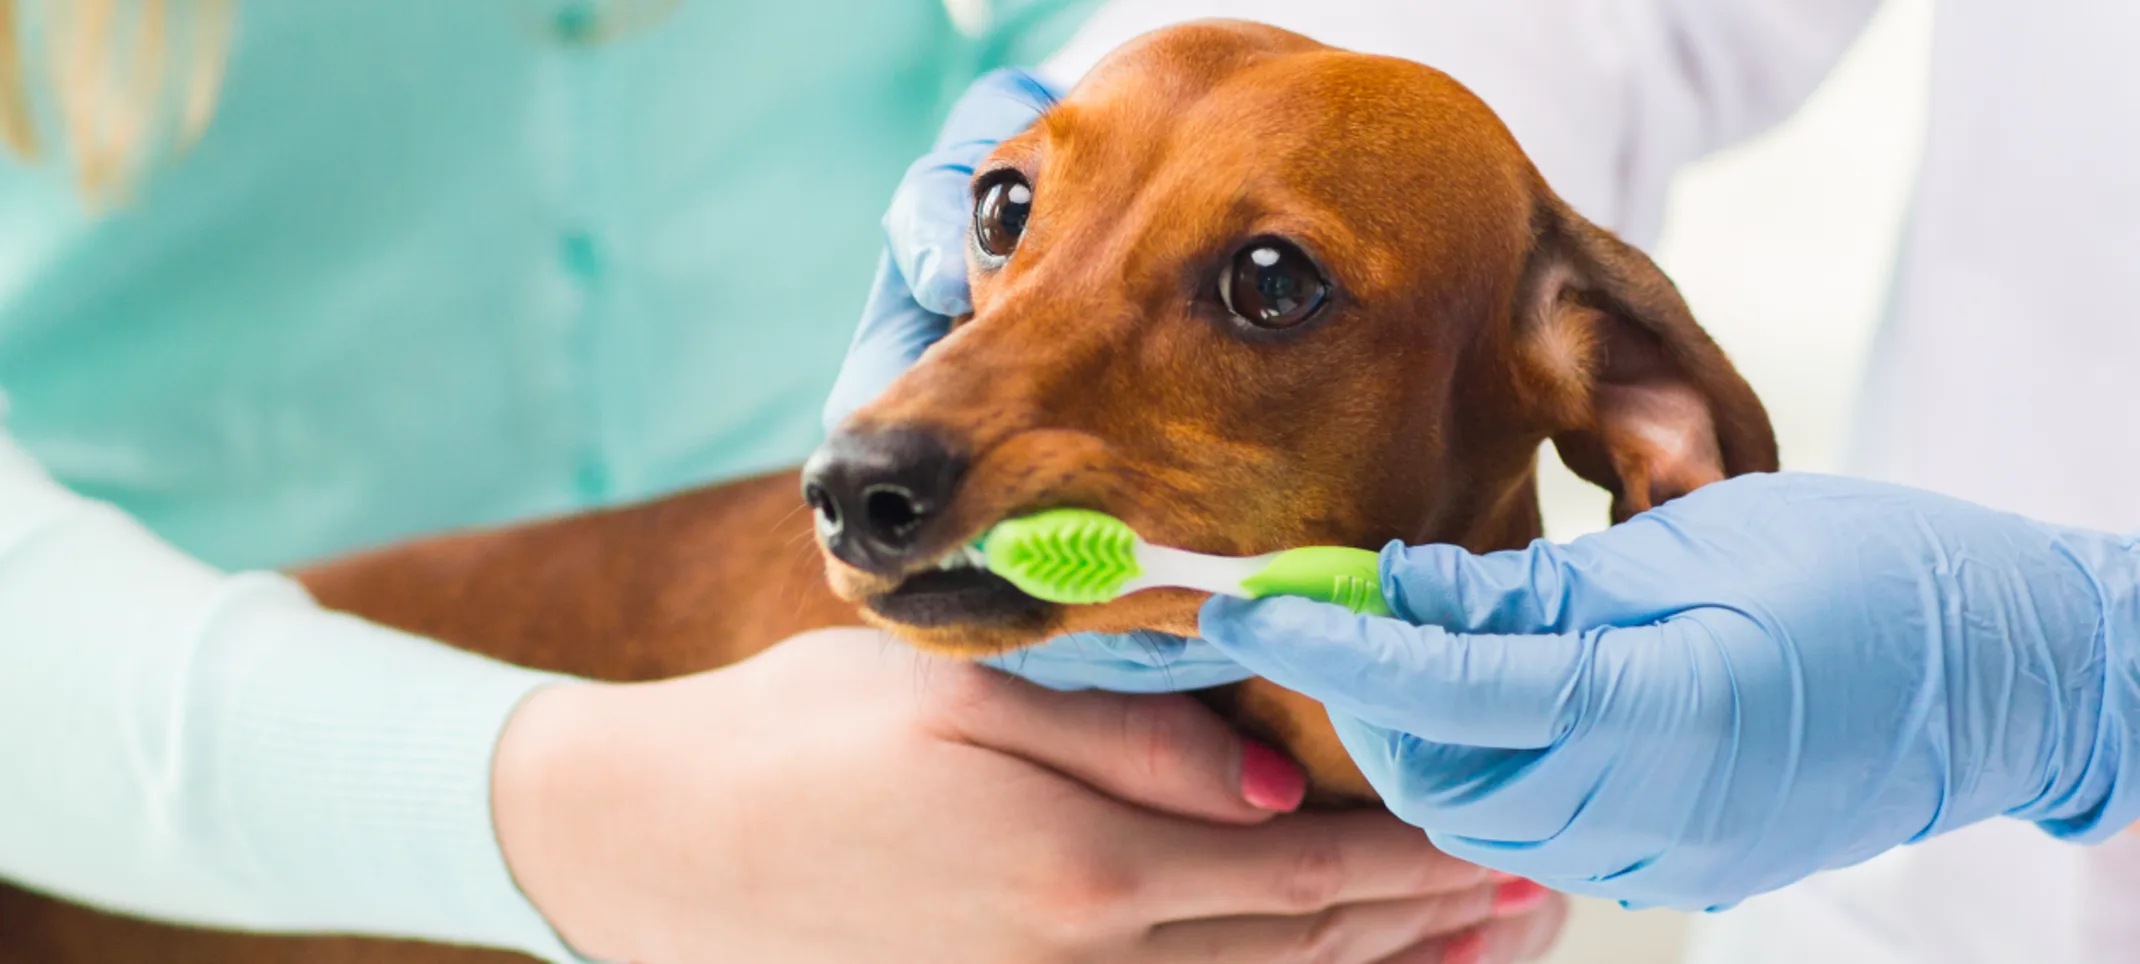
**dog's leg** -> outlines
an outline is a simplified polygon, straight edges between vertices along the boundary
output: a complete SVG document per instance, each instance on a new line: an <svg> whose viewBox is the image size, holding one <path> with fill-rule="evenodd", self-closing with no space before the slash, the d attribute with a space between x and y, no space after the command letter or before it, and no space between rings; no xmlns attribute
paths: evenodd
<svg viewBox="0 0 2140 964"><path fill-rule="evenodd" d="M508 528L420 540L326 563L299 573L303 582L323 605L521 665L613 681L663 678L732 664L800 631L861 622L853 606L834 597L827 588L796 473L789 471L680 494L660 501Z"/></svg>

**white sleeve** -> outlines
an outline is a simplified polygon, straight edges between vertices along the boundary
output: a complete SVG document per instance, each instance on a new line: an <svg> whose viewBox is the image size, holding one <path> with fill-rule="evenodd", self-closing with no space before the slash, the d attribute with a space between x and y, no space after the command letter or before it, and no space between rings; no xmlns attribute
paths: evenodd
<svg viewBox="0 0 2140 964"><path fill-rule="evenodd" d="M525 694L555 677L510 667L318 608L296 582L268 573L226 575L181 555L114 508L73 495L55 483L0 431L0 877L62 897L143 916L239 928L384 934L514 947L556 960L573 959L512 882L491 827L489 761L505 719Z"/></svg>
<svg viewBox="0 0 2140 964"><path fill-rule="evenodd" d="M1684 163L1757 133L1793 113L1836 63L1879 5L1877 0L1109 0L1041 70L1051 81L1073 80L1122 41L1165 24L1207 16L1265 21L1345 48L1413 59L1444 70L1474 90L1498 112L1558 192L1581 212L1643 246L1655 243L1669 179Z"/></svg>

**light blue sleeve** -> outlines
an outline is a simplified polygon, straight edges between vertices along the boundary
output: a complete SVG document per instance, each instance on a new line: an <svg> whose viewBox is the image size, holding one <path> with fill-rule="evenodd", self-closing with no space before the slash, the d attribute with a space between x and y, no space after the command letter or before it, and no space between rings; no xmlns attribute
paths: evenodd
<svg viewBox="0 0 2140 964"><path fill-rule="evenodd" d="M121 513L58 487L0 432L0 867L0 876L47 893L121 912L216 927L393 935L515 948L555 961L576 960L513 883L493 832L488 777L494 745L510 712L526 694L557 678L497 663L319 608L294 581L268 573L227 575L185 558Z"/></svg>

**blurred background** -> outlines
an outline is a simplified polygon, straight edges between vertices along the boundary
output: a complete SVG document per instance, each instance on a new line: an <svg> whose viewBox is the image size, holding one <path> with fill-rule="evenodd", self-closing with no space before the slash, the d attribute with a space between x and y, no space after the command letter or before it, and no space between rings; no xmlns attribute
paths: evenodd
<svg viewBox="0 0 2140 964"><path fill-rule="evenodd" d="M1673 185L1664 235L1653 254L1682 290L1697 317L1733 358L1769 408L1787 470L1842 471L1864 368L1875 334L1921 142L1932 0L1889 0L1863 37L1802 112L1767 135L1689 168ZM1677 960L1692 917L1667 911L1626 912L1609 903L1582 901L1550 964L1652 964ZM1607 496L1573 476L1549 452L1541 457L1543 499L1548 537L1563 541L1605 527Z"/></svg>

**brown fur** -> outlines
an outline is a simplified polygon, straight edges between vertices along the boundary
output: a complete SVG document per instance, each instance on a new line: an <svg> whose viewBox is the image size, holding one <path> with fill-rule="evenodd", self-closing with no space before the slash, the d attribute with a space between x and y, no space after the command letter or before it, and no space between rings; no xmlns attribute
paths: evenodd
<svg viewBox="0 0 2140 964"><path fill-rule="evenodd" d="M1479 552L1519 546L1540 535L1534 454L1550 438L1577 472L1613 491L1616 520L1726 475L1775 468L1775 444L1761 405L1647 258L1577 216L1551 193L1489 109L1447 76L1414 63L1337 51L1273 28L1216 21L1164 30L1122 48L1028 133L1005 143L981 170L1014 165L1035 185L1034 217L1016 253L1000 271L974 270L975 312L851 425L927 427L976 453L956 501L927 537L948 549L1010 514L1053 505L1091 506L1122 517L1153 542L1241 555L1303 544L1455 543ZM856 621L855 604L895 582L817 558L793 473L696 491L652 504L497 531L439 538L351 558L304 574L325 604L517 662L607 679L647 679L726 665L800 630ZM132 923L11 892L0 893L0 962L461 962L505 956L374 941L239 937ZM1242 338L1210 296L1222 263L1243 240L1262 233L1290 237L1321 262L1339 291L1320 319L1288 337ZM966 655L1006 651L1067 630L1194 632L1198 593L1154 590L1102 606L1055 609L1044 627L892 629L920 646ZM1279 742L1307 764L1326 800L1371 797L1315 703L1258 680L1212 696L1248 729Z"/></svg>

